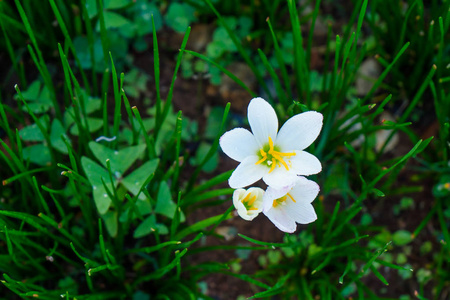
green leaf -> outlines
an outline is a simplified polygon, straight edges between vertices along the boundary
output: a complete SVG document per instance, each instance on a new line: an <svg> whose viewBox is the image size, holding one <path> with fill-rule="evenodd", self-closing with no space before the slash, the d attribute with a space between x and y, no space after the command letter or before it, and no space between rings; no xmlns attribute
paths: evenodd
<svg viewBox="0 0 450 300"><path fill-rule="evenodd" d="M403 230L399 230L395 232L392 237L393 241L396 245L401 246L405 245L412 241L412 235L409 231Z"/></svg>
<svg viewBox="0 0 450 300"><path fill-rule="evenodd" d="M160 224L156 223L156 220L155 215L152 214L139 225L136 229L133 235L134 238L140 238L147 235L151 233L151 232L158 231L158 233L164 235L169 233L168 228L162 224Z"/></svg>
<svg viewBox="0 0 450 300"><path fill-rule="evenodd" d="M117 211L109 211L102 215L101 216L105 224L105 226L107 230L111 237L115 237L117 236L118 228L118 224Z"/></svg>
<svg viewBox="0 0 450 300"><path fill-rule="evenodd" d="M117 9L125 7L129 5L134 1L132 0L106 0L104 6L107 9Z"/></svg>
<svg viewBox="0 0 450 300"><path fill-rule="evenodd" d="M158 213L163 215L171 219L173 218L176 210L177 206L174 202L171 195L170 189L168 185L164 180L163 182L161 182L157 197L157 201L155 209L155 213ZM184 215L180 210L180 222L184 222L185 218Z"/></svg>
<svg viewBox="0 0 450 300"><path fill-rule="evenodd" d="M23 141L37 142L44 141L45 139L43 134L37 124L34 124L26 126L19 131L19 135ZM47 130L47 126L49 118L48 115L44 115L41 119L40 117L40 122Z"/></svg>
<svg viewBox="0 0 450 300"><path fill-rule="evenodd" d="M111 149L96 142L92 141L88 144L95 157L106 167L106 160L109 159L111 166L111 170L113 174L116 178L120 178L125 171L138 159L146 148L146 144L124 148L119 151Z"/></svg>
<svg viewBox="0 0 450 300"><path fill-rule="evenodd" d="M70 139L67 136L64 128L60 121L58 119L54 119L51 128L50 140L53 147L59 151L64 154L68 154L68 152L67 147L62 138L63 135L70 145L71 143Z"/></svg>
<svg viewBox="0 0 450 300"><path fill-rule="evenodd" d="M133 22L136 26L138 36L143 36L153 32L152 19L148 17L153 15L153 19L155 24L155 30L158 31L163 25L163 20L162 16L158 7L153 4L146 1L141 1L136 3L136 8L140 8L136 12Z"/></svg>
<svg viewBox="0 0 450 300"><path fill-rule="evenodd" d="M128 19L117 13L108 11L104 12L105 23L106 29L109 29L118 28L129 24L130 22ZM96 30L100 32L100 23L97 23Z"/></svg>
<svg viewBox="0 0 450 300"><path fill-rule="evenodd" d="M140 216L144 216L152 212L152 207L150 202L149 199L143 199L145 200L137 199L135 203L135 207L133 208L127 208L121 215L119 219L120 222L128 222L129 212L130 209L134 209L134 210L131 216L132 220L137 218L136 212L135 214L134 211L138 211Z"/></svg>
<svg viewBox="0 0 450 300"><path fill-rule="evenodd" d="M23 148L23 158L41 166L45 166L51 164L51 156L48 147L43 144L38 144L34 145Z"/></svg>
<svg viewBox="0 0 450 300"><path fill-rule="evenodd" d="M98 211L101 215L105 214L108 210L111 204L111 200L102 182L102 177L110 192L113 188L110 182L108 171L100 166L92 160L86 157L81 157L81 163L90 183L92 185L94 201L96 205ZM114 185L117 186L118 182L114 180Z"/></svg>
<svg viewBox="0 0 450 300"><path fill-rule="evenodd" d="M26 91L22 91L22 97L26 100L31 111L36 114L43 113L47 112L52 106L52 102L50 93L47 87L38 80L35 80L29 87ZM16 100L19 99L17 95L15 97ZM26 111L27 109L26 107L22 108Z"/></svg>
<svg viewBox="0 0 450 300"><path fill-rule="evenodd" d="M195 16L195 8L187 4L183 3L171 3L168 9L168 11L165 17L167 25L177 32L184 33L192 21L196 21L197 19Z"/></svg>
<svg viewBox="0 0 450 300"><path fill-rule="evenodd" d="M201 142L196 152L195 160L191 162L195 165L200 165L205 157L208 153L211 147L210 143ZM203 165L202 170L209 173L213 171L217 168L219 160L219 156L218 152L215 152L209 160Z"/></svg>
<svg viewBox="0 0 450 300"><path fill-rule="evenodd" d="M138 194L149 175L155 172L159 162L159 159L154 159L147 162L127 176L122 180L122 184L135 196ZM145 199L145 195L141 193L140 198Z"/></svg>
<svg viewBox="0 0 450 300"><path fill-rule="evenodd" d="M103 120L98 118L91 118L89 117L88 116L87 121L89 128L89 132L94 132L102 128L103 124ZM75 125L71 127L70 132L73 135L78 136L79 134L79 129L77 124L73 124Z"/></svg>

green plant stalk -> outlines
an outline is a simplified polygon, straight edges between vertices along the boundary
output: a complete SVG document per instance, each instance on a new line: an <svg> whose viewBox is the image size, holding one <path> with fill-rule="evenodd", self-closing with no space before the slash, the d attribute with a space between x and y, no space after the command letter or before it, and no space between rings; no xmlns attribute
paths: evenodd
<svg viewBox="0 0 450 300"><path fill-rule="evenodd" d="M295 3L296 2L292 0L288 0L288 6L292 28L293 35L294 49L294 63L296 86L297 90L300 98L306 98L306 101L304 101L309 108L311 105L310 91L309 86L310 82L309 69L308 63L305 58L305 55L303 47L303 41L300 24Z"/></svg>
<svg viewBox="0 0 450 300"><path fill-rule="evenodd" d="M13 64L13 66L17 73L20 79L20 84L26 88L26 82L25 75L23 71L24 70L20 68L15 55L14 50L4 25L3 18L4 17L0 16L0 26L2 29L7 50L10 58Z"/></svg>
<svg viewBox="0 0 450 300"><path fill-rule="evenodd" d="M109 54L111 61L112 79L113 85L113 89L115 105L114 113L113 126L113 135L114 137L118 137L119 131L120 122L121 120L121 94L119 90L117 73L116 70L111 53L110 51ZM113 147L117 146L117 144L118 138L117 138L113 141Z"/></svg>
<svg viewBox="0 0 450 300"><path fill-rule="evenodd" d="M89 92L87 93L90 94L90 86L86 76L81 66L81 63L75 50L72 40L59 10L54 1L55 0L49 0L50 5L53 11L61 30L65 38L65 40L68 46L72 52L73 56L79 67L79 71L82 77L85 89Z"/></svg>
<svg viewBox="0 0 450 300"><path fill-rule="evenodd" d="M307 51L306 56L306 62L310 62L311 60L311 56L312 42L314 33L315 25L319 10L321 2L321 0L317 0L315 4L315 5L311 21L311 27L308 36L308 40L306 50Z"/></svg>
<svg viewBox="0 0 450 300"><path fill-rule="evenodd" d="M124 90L122 88L121 92L121 96L124 102L124 106L126 110L129 120L133 135L132 144L132 145L136 145L138 144L139 130L137 130L135 124L132 109L130 105L129 101L126 95Z"/></svg>
<svg viewBox="0 0 450 300"><path fill-rule="evenodd" d="M187 43L191 28L189 27L188 27L182 42L181 47L178 54L175 69L172 78L171 85L170 85L167 97L163 107L161 118L159 121L159 123L155 124L154 138L156 142L160 130L162 125L165 121L170 109L172 109L172 99L174 86L178 71L179 68L181 64L181 60Z"/></svg>
<svg viewBox="0 0 450 300"><path fill-rule="evenodd" d="M179 192L179 179L181 160L180 153L181 149L181 145L182 123L182 113L183 112L179 111L177 117L175 135L176 144L175 149L175 157L174 161L175 163L175 167L173 175L173 186L175 186L175 192ZM176 204L179 205L180 203Z"/></svg>
<svg viewBox="0 0 450 300"><path fill-rule="evenodd" d="M226 120L227 117L230 109L231 104L227 103L219 130L217 135L209 150L205 156L202 161L197 167L190 179L189 178L188 184L186 190L191 190L203 167L214 154L216 152L219 145L219 140L224 128Z"/></svg>
<svg viewBox="0 0 450 300"><path fill-rule="evenodd" d="M219 12L214 7L210 0L202 0L210 7L213 12L217 17L219 22L225 29L232 40L237 49L239 53L255 75L260 85L269 97L270 102L274 102L267 86L261 74L256 66L255 66L250 57L233 31L228 25L223 18Z"/></svg>
<svg viewBox="0 0 450 300"><path fill-rule="evenodd" d="M30 24L23 8L19 1L20 0L14 0L20 16L33 46L36 51L38 59L34 59L34 52L32 47L28 44L28 48L33 59L41 74L46 85L50 92L50 96L57 116L61 121L62 117L61 112L56 97L55 89L49 72L44 60L41 52Z"/></svg>
<svg viewBox="0 0 450 300"><path fill-rule="evenodd" d="M263 63L270 75L275 86L276 92L279 97L279 100L283 105L286 109L291 104L289 100L286 98L286 94L282 87L279 79L275 71L271 65L270 64L266 56L262 51L261 49L258 49L258 53Z"/></svg>
<svg viewBox="0 0 450 300"><path fill-rule="evenodd" d="M233 74L229 71L216 62L201 54L193 51L188 50L184 50L184 53L185 52L203 60L208 63L209 63L213 65L235 82L249 93L252 97L256 97L256 94L243 82Z"/></svg>
<svg viewBox="0 0 450 300"><path fill-rule="evenodd" d="M149 155L150 158L154 158L156 157L155 140L147 134L146 130L139 112L136 106L133 106L132 109L133 112L140 125L142 133L144 136L146 143Z"/></svg>
<svg viewBox="0 0 450 300"><path fill-rule="evenodd" d="M152 20L153 51L154 57L154 77L155 81L156 99L156 113L154 129L160 120L161 116L161 110L162 108L160 90L160 73L159 56L159 52L158 43L155 24L154 21L153 15L151 16Z"/></svg>
<svg viewBox="0 0 450 300"><path fill-rule="evenodd" d="M404 113L401 116L398 121L400 123L405 121L409 116L421 98L425 90L428 86L431 80L432 79L437 68L435 64L433 66L414 97L410 104L406 109ZM394 136L395 132L393 131L388 137L385 141L378 154L378 157L380 157L389 142L392 138Z"/></svg>
<svg viewBox="0 0 450 300"><path fill-rule="evenodd" d="M94 96L99 94L97 78L95 70L95 59L94 42L95 44L91 21L88 15L88 13L86 7L86 0L81 0L81 5L80 3L81 8L82 16L85 26L86 34L88 41L89 52L91 57L91 66L92 64L91 77L92 86L91 90Z"/></svg>
<svg viewBox="0 0 450 300"><path fill-rule="evenodd" d="M269 18L266 19L266 20L270 30L274 44L274 48L275 56L277 60L283 80L285 87L285 92L287 93L287 97L292 98L292 93L290 85L290 81L289 77L280 47L278 42L274 31Z"/></svg>

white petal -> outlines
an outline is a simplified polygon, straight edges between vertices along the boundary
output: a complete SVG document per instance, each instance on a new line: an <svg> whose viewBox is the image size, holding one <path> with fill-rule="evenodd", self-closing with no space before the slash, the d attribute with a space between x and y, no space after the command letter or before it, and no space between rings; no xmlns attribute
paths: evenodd
<svg viewBox="0 0 450 300"><path fill-rule="evenodd" d="M251 155L255 155L259 149L258 145L255 138L251 132L243 128L236 128L227 132L222 135L219 142L223 152L231 158L237 161L241 162L246 157Z"/></svg>
<svg viewBox="0 0 450 300"><path fill-rule="evenodd" d="M286 205L280 205L279 208L281 210L290 218L296 222L302 224L307 224L315 221L317 218L314 208L311 204L306 203L294 202L288 199Z"/></svg>
<svg viewBox="0 0 450 300"><path fill-rule="evenodd" d="M260 147L261 147L268 143L269 135L271 138L275 142L277 136L278 126L278 120L275 112L271 105L268 102L261 98L255 98L250 101L248 108L248 120L253 133Z"/></svg>
<svg viewBox="0 0 450 300"><path fill-rule="evenodd" d="M263 199L263 211L267 211L272 208L273 202L273 200L280 198L284 196L289 192L291 191L297 180L293 180L291 184L283 186L284 187L278 188L274 188L271 186L269 186L264 194Z"/></svg>
<svg viewBox="0 0 450 300"><path fill-rule="evenodd" d="M247 190L243 189L236 189L233 194L233 204L238 212L239 216L245 220L250 221L254 219L262 210L262 200L264 192L261 188L254 187ZM242 201L249 194L251 194L250 198L256 196L256 198L252 206L253 209L248 210Z"/></svg>
<svg viewBox="0 0 450 300"><path fill-rule="evenodd" d="M294 116L288 120L287 120L278 133L277 139L275 144L283 151L298 150L302 150L306 148L314 142L320 133L323 123L323 115L314 111L309 111Z"/></svg>
<svg viewBox="0 0 450 300"><path fill-rule="evenodd" d="M241 188L249 185L257 181L263 177L269 170L267 166L260 164L256 165L256 161L258 163L259 157L255 155L253 156L249 156L244 159L238 166L232 174L228 181L231 188Z"/></svg>
<svg viewBox="0 0 450 300"><path fill-rule="evenodd" d="M291 164L291 168L292 172L298 175L306 175L304 176L315 174L321 172L322 168L320 161L313 155L307 152L303 151L295 151L296 155L291 157L289 160Z"/></svg>
<svg viewBox="0 0 450 300"><path fill-rule="evenodd" d="M290 218L285 212L279 209L270 209L264 213L275 226L279 229L284 232L293 233L296 229L296 225L295 221Z"/></svg>
<svg viewBox="0 0 450 300"><path fill-rule="evenodd" d="M266 173L263 178L264 181L267 185L276 189L282 189L287 186L291 186L296 181L297 177L295 173L293 168L292 168L288 171L282 166L280 167L276 167L271 173Z"/></svg>
<svg viewBox="0 0 450 300"><path fill-rule="evenodd" d="M319 185L315 182L307 179L303 177L299 177L299 179L296 184L289 193L297 202L297 203L301 203L310 204L317 196L320 190L320 189Z"/></svg>

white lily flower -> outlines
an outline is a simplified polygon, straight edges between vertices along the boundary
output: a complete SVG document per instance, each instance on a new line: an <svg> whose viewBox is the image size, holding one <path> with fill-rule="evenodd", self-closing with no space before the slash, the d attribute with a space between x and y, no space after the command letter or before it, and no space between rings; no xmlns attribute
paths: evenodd
<svg viewBox="0 0 450 300"><path fill-rule="evenodd" d="M280 189L275 189L269 186L263 197L263 212L277 228L284 232L292 233L295 232L297 226L296 223L303 224L307 224L316 220L317 216L311 202L315 199L318 194L320 189L318 184L313 181L309 180L304 177L298 177L295 183Z"/></svg>
<svg viewBox="0 0 450 300"><path fill-rule="evenodd" d="M240 217L248 221L253 220L262 210L263 198L264 190L256 187L252 187L247 190L243 189L238 189L234 191L233 196L233 203Z"/></svg>
<svg viewBox="0 0 450 300"><path fill-rule="evenodd" d="M249 185L262 178L267 185L276 188L280 188L292 184L296 179L298 175L310 175L319 173L322 168L320 161L313 155L302 150L308 147L317 137L321 131L323 120L322 114L312 111L300 113L287 120L278 133L278 120L275 112L271 105L262 98L255 98L250 101L248 108L248 120L253 133L243 128L236 128L225 133L220 139L220 145L224 153L240 163L229 179L229 185L233 188L241 188Z"/></svg>

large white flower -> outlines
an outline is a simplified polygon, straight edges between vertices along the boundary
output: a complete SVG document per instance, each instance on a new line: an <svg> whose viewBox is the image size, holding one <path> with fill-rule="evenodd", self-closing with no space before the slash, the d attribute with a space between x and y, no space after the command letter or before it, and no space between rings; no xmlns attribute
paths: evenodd
<svg viewBox="0 0 450 300"><path fill-rule="evenodd" d="M233 194L233 203L240 217L248 221L253 220L262 210L264 190L256 187L252 187L247 190L243 189L236 189Z"/></svg>
<svg viewBox="0 0 450 300"><path fill-rule="evenodd" d="M312 111L302 113L294 116L287 121L278 132L278 121L275 111L268 102L261 98L253 98L249 104L248 109L248 120L253 133L243 128L236 128L225 133L220 139L220 145L225 154L240 163L229 179L229 185L233 188L241 188L249 185L262 178L267 185L276 188L281 188L292 184L296 179L298 175L310 175L319 173L322 169L320 161L314 156L302 150L308 147L318 136L322 127L323 118L322 114Z"/></svg>
<svg viewBox="0 0 450 300"><path fill-rule="evenodd" d="M317 216L311 202L315 199L318 194L320 189L316 182L309 180L304 177L297 177L296 181L292 184L281 189L276 189L269 186L266 191L263 197L263 212L272 222L279 229L284 232L293 233L296 229L296 223L303 224L307 224L316 220Z"/></svg>

